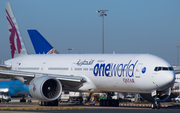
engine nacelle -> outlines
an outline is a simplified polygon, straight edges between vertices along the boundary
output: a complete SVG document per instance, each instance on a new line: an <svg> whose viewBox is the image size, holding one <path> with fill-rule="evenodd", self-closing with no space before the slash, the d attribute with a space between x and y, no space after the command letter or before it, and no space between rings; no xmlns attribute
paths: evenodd
<svg viewBox="0 0 180 113"><path fill-rule="evenodd" d="M162 102L167 100L169 97L171 93L171 88L166 89L168 90L161 91L157 91L157 96L158 100ZM140 94L142 98L150 102L154 102L154 98L152 97L150 93L148 94Z"/></svg>
<svg viewBox="0 0 180 113"><path fill-rule="evenodd" d="M29 91L32 97L33 97L39 100L44 101L52 101L58 99L58 98L60 95L62 91L62 86L60 82L60 81L55 78L51 76L39 76L41 77L37 77L33 79L30 83L29 87Z"/></svg>

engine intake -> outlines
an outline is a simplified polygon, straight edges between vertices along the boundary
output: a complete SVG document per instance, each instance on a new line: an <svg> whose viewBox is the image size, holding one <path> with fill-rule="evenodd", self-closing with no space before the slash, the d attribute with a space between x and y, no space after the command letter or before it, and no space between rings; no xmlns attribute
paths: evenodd
<svg viewBox="0 0 180 113"><path fill-rule="evenodd" d="M62 91L62 86L60 82L60 81L55 78L51 76L42 76L34 78L30 83L29 88L29 90L30 94L35 98L42 101L52 101L58 99L58 98L60 95Z"/></svg>

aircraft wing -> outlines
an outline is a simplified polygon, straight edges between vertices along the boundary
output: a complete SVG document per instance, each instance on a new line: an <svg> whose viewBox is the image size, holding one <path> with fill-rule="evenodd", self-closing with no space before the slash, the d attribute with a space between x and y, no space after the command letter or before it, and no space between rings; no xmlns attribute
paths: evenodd
<svg viewBox="0 0 180 113"><path fill-rule="evenodd" d="M4 69L0 69L0 74L3 75L18 77L22 77L27 81L24 83L28 84L29 84L29 83L33 78L45 75L46 76L50 76L54 77L60 81L64 87L76 87L82 85L82 83L86 82L86 79L82 77L77 76L63 75L49 74L43 73L27 72L20 71L10 70Z"/></svg>
<svg viewBox="0 0 180 113"><path fill-rule="evenodd" d="M35 77L35 74L30 72L28 72L16 71L12 70L0 69L0 74L5 75L11 76L22 77L26 77L24 78L29 77L33 77L31 78Z"/></svg>
<svg viewBox="0 0 180 113"><path fill-rule="evenodd" d="M11 67L12 66L4 65L1 64L0 66L1 70L2 68L5 69L10 69Z"/></svg>
<svg viewBox="0 0 180 113"><path fill-rule="evenodd" d="M176 68L175 70L174 68L175 74L180 74L180 68Z"/></svg>

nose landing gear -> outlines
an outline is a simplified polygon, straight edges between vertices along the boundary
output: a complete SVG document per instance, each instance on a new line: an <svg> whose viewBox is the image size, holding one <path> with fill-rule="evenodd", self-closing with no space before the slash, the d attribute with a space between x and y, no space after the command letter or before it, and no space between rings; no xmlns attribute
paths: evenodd
<svg viewBox="0 0 180 113"><path fill-rule="evenodd" d="M156 109L160 109L161 105L160 104L159 98L157 96L157 92L155 91L154 90L151 94L154 99L154 102L152 102L151 107L153 109L158 108Z"/></svg>
<svg viewBox="0 0 180 113"><path fill-rule="evenodd" d="M156 109L160 109L160 105L161 106L159 101L155 101L157 102L153 102L151 105L152 110L153 109L158 108Z"/></svg>

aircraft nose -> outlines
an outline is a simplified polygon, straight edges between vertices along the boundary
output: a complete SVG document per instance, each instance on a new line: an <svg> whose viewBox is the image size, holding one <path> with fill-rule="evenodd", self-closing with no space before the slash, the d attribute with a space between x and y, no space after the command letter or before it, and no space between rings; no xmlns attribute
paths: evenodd
<svg viewBox="0 0 180 113"><path fill-rule="evenodd" d="M170 88L174 83L175 79L175 75L174 71L172 71L168 73L163 77L164 82L168 84Z"/></svg>

